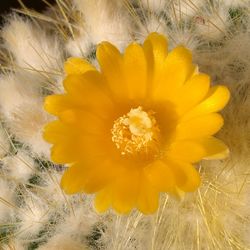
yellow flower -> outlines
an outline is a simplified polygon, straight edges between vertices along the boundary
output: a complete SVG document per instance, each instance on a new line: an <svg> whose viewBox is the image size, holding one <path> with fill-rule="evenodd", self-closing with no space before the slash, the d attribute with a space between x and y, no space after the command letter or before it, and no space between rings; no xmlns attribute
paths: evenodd
<svg viewBox="0 0 250 250"><path fill-rule="evenodd" d="M168 53L167 48L167 41L164 36L156 33L151 33L142 45L135 43L131 43L122 55L111 43L103 42L98 46L96 55L100 66L100 71L83 59L77 58L71 58L66 61L65 66L66 77L64 81L65 94L48 96L45 102L45 110L59 118L45 126L44 139L53 144L51 151L51 158L56 163L71 164L62 177L61 185L66 193L71 194L80 192L95 193L95 208L101 212L113 207L118 213L128 213L133 208L137 208L144 214L152 213L158 208L159 192L166 192L173 194L196 191L200 184L200 176L193 164L197 163L202 159L217 159L224 158L228 153L228 149L223 142L212 136L223 126L223 118L216 112L222 109L228 101L230 94L226 87L219 85L210 87L210 79L208 75L198 72L197 66L192 63L192 56L189 50L181 46L177 47Z"/></svg>

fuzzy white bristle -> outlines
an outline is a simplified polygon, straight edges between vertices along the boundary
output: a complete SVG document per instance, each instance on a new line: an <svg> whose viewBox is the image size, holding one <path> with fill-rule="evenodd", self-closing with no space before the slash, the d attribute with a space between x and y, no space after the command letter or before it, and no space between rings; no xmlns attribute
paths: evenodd
<svg viewBox="0 0 250 250"><path fill-rule="evenodd" d="M26 183L30 177L34 174L35 168L34 159L30 157L27 153L28 152L18 151L16 155L12 156L5 157L3 160L3 168L6 173L12 178L17 181L24 183Z"/></svg>
<svg viewBox="0 0 250 250"><path fill-rule="evenodd" d="M198 14L194 17L195 26L198 34L202 36L204 40L205 39L212 40L216 40L221 38L227 36L229 25L230 27L230 22L228 10L225 6L219 6L218 8L212 11L210 10L204 11L204 13Z"/></svg>
<svg viewBox="0 0 250 250"><path fill-rule="evenodd" d="M77 242L74 238L70 238L70 237L66 235L60 236L61 235L54 237L47 243L39 247L38 250L77 250L88 250L89 248L87 245L82 242Z"/></svg>
<svg viewBox="0 0 250 250"><path fill-rule="evenodd" d="M248 8L249 6L249 5L248 1L242 0L223 0L223 4L228 7L233 8L245 8L243 7Z"/></svg>
<svg viewBox="0 0 250 250"><path fill-rule="evenodd" d="M25 250L26 248L23 243L22 241L14 240L10 239L10 241L6 244L4 244L0 247L3 247L0 249L5 250Z"/></svg>
<svg viewBox="0 0 250 250"><path fill-rule="evenodd" d="M56 207L60 207L64 205L68 202L68 197L65 195L60 186L60 180L62 176L63 172L59 172L55 170L45 171L39 174L39 175L42 180L41 186L38 186L36 190L40 197L42 197L48 201L51 204ZM44 168L46 167L42 165L43 169ZM60 168L60 166L57 167Z"/></svg>
<svg viewBox="0 0 250 250"><path fill-rule="evenodd" d="M1 223L7 223L7 222L9 219L9 217L15 208L14 198L15 194L15 185L14 185L6 180L5 180L2 172L0 172L1 175L0 180L0 219Z"/></svg>
<svg viewBox="0 0 250 250"><path fill-rule="evenodd" d="M74 0L77 9L82 13L83 17L83 25L85 32L83 35L86 37L87 42L89 39L94 46L99 43L105 40L110 42L123 49L130 40L130 36L131 22L122 2L113 0L95 0L91 1L85 0Z"/></svg>
<svg viewBox="0 0 250 250"><path fill-rule="evenodd" d="M206 3L206 0L175 0L173 1L172 10L176 13L175 18L176 18L180 21L186 20L191 18L195 16Z"/></svg>
<svg viewBox="0 0 250 250"><path fill-rule="evenodd" d="M46 79L48 76L56 79L56 77L59 73L62 66L63 59L62 58L62 52L59 41L53 36L48 36L44 30L37 24L35 24L26 19L20 17L15 14L4 27L2 31L2 37L4 41L4 45L7 50L11 52L13 56L15 61L13 66L20 68L24 70L27 70L36 75Z"/></svg>
<svg viewBox="0 0 250 250"><path fill-rule="evenodd" d="M157 32L162 34L166 33L167 28L165 23L163 19L162 21L162 18L156 15L152 14L147 18L145 22L145 24L141 24L140 27L140 29L137 36L138 36L137 39L138 40L141 42L143 42L149 33L153 32Z"/></svg>
<svg viewBox="0 0 250 250"><path fill-rule="evenodd" d="M78 207L75 207L74 212L69 215L58 229L60 231L68 235L72 234L72 236L77 236L77 233L79 237L80 237L84 235L88 235L91 231L92 227L98 222L98 214L93 210L92 205L92 199L88 198L89 197L84 197L85 199L85 204Z"/></svg>
<svg viewBox="0 0 250 250"><path fill-rule="evenodd" d="M73 39L69 39L67 45L66 44L66 49L70 56L79 57L89 56L88 55L89 51L91 50L92 46L90 39L85 31L82 31L80 30L78 35Z"/></svg>
<svg viewBox="0 0 250 250"><path fill-rule="evenodd" d="M35 78L30 78L25 74L8 74L6 75L1 75L0 78L0 112L1 112L5 119L10 120L9 119L13 118L13 114L14 110L26 100L32 97L35 99L39 97L39 93L35 81L34 83Z"/></svg>
<svg viewBox="0 0 250 250"><path fill-rule="evenodd" d="M10 139L7 133L7 131L0 127L0 159L2 158L9 152L10 148Z"/></svg>
<svg viewBox="0 0 250 250"><path fill-rule="evenodd" d="M43 109L43 98L39 98L35 99L31 99L23 101L24 102L13 111L13 118L8 122L11 132L15 134L16 138L31 148L35 155L49 159L49 153L50 145L42 139L42 135L44 126L46 125L51 118Z"/></svg>
<svg viewBox="0 0 250 250"><path fill-rule="evenodd" d="M138 1L144 8L149 10L152 11L156 12L156 13L161 11L164 10L164 9L166 5L166 0L140 0L140 1L138 0Z"/></svg>
<svg viewBox="0 0 250 250"><path fill-rule="evenodd" d="M39 198L34 195L31 194L26 197L24 205L19 209L18 214L18 219L20 220L19 224L18 231L19 238L24 239L26 239L30 237L35 237L43 228L48 221L50 217L50 209L46 203L42 202Z"/></svg>

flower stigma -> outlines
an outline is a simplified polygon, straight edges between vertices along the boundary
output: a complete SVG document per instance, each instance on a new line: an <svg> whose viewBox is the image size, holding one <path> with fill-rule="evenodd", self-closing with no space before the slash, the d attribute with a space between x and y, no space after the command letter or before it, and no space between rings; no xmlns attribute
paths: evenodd
<svg viewBox="0 0 250 250"><path fill-rule="evenodd" d="M157 125L157 123L153 115L155 113L152 111L145 112L140 105L139 107L131 109L127 114L120 117L114 121L114 124L111 130L112 136L112 140L120 151L121 155L132 156L137 155L141 155L148 156L153 158L157 156L159 152L159 135L160 131Z"/></svg>

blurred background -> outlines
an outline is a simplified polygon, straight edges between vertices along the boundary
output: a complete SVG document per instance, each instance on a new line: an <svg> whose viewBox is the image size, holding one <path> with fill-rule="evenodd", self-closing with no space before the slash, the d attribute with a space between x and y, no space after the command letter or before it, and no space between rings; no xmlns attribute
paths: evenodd
<svg viewBox="0 0 250 250"><path fill-rule="evenodd" d="M2 25L3 19L3 15L8 14L12 8L20 8L21 5L20 4L18 0L1 0L0 3L0 17L1 15L0 21ZM45 1L41 0L22 0L23 4L29 8L31 8L40 11L46 9L47 5L46 5ZM52 3L56 1L54 0L46 0L46 2Z"/></svg>

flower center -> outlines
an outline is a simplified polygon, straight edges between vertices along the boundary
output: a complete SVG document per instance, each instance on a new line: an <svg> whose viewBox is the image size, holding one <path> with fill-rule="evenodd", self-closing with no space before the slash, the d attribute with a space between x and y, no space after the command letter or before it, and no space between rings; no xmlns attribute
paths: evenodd
<svg viewBox="0 0 250 250"><path fill-rule="evenodd" d="M153 115L155 113L152 111L143 111L142 107L138 106L140 107L132 109L125 115L120 117L115 121L112 129L111 130L112 136L112 140L120 151L122 155L147 155L153 157L157 155L159 150L159 133L160 131L158 127L155 119Z"/></svg>

